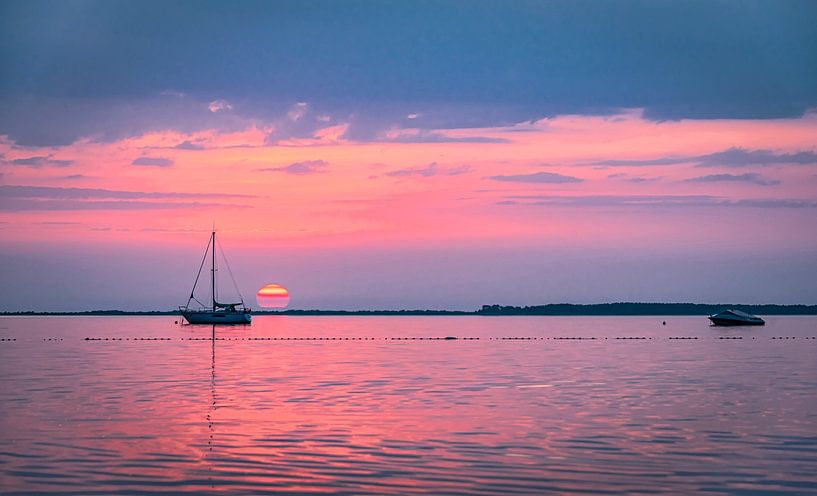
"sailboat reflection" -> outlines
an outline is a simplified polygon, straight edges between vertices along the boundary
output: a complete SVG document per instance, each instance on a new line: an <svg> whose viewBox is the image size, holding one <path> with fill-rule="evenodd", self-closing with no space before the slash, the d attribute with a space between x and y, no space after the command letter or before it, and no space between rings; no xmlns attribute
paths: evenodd
<svg viewBox="0 0 817 496"><path fill-rule="evenodd" d="M211 374L210 381L211 403L206 415L206 419L208 424L209 437L208 444L208 458L212 458L213 454L214 430L213 421L214 413L217 408L216 393L216 364L215 360L216 356L215 351L216 336L215 335L216 325L213 323L211 337ZM210 481L211 489L214 489L212 473L212 460L209 460L208 467L209 474L208 479Z"/></svg>

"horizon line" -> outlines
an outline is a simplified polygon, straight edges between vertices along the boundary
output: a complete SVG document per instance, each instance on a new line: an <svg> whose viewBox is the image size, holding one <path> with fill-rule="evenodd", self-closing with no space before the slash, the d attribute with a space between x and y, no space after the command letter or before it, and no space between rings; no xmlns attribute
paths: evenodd
<svg viewBox="0 0 817 496"><path fill-rule="evenodd" d="M257 315L426 315L432 316L437 315L513 316L536 315L548 316L591 316L688 315L705 315L724 307L742 309L751 313L764 313L770 315L817 315L817 304L792 303L788 304L767 303L755 304L720 303L658 302L612 302L610 303L554 303L522 306L493 304L485 305L476 310L423 309L361 309L357 310L333 309L261 309L251 311ZM103 316L174 315L179 314L179 310L139 310L95 309L91 310L38 311L34 310L10 310L0 311L0 316Z"/></svg>

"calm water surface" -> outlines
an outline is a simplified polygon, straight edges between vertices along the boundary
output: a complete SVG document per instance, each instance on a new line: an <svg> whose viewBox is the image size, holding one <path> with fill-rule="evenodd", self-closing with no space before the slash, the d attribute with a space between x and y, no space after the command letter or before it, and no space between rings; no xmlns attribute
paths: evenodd
<svg viewBox="0 0 817 496"><path fill-rule="evenodd" d="M703 317L576 318L533 317L255 317L252 327L216 328L207 327L174 325L172 317L0 317L0 494L175 494L179 493L488 494L598 493L603 494L817 494L817 317L769 317L765 328L711 329ZM450 336L461 339L392 339Z"/></svg>

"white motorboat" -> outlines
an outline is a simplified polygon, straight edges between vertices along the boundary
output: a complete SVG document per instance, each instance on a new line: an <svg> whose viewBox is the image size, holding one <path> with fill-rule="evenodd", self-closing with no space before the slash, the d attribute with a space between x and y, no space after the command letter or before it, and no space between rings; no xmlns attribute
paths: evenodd
<svg viewBox="0 0 817 496"><path fill-rule="evenodd" d="M708 317L714 326L736 326L759 325L765 325L765 321L761 318L736 309L728 309Z"/></svg>

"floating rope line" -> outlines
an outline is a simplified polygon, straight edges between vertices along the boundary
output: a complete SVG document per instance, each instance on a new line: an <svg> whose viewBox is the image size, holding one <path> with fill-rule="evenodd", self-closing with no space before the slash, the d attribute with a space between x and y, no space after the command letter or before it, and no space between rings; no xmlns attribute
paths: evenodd
<svg viewBox="0 0 817 496"><path fill-rule="evenodd" d="M311 342L363 341L374 342L457 341L592 341L598 342L607 340L620 341L638 341L659 340L678 341L696 340L701 341L710 340L715 342L728 341L748 341L750 336L675 336L661 337L639 336L600 337L586 336L509 336L479 337L467 336L463 337L455 336L406 336L384 337L358 336L256 336L234 337L174 337L160 336L138 337L92 337L77 338L82 341L186 341L198 341L202 342L217 341L288 341ZM767 340L806 340L817 341L817 336L767 336ZM55 337L21 339L23 342L41 341L46 342L68 342L72 339ZM2 337L0 342L19 342L18 338ZM757 340L758 336L752 336L750 340Z"/></svg>

